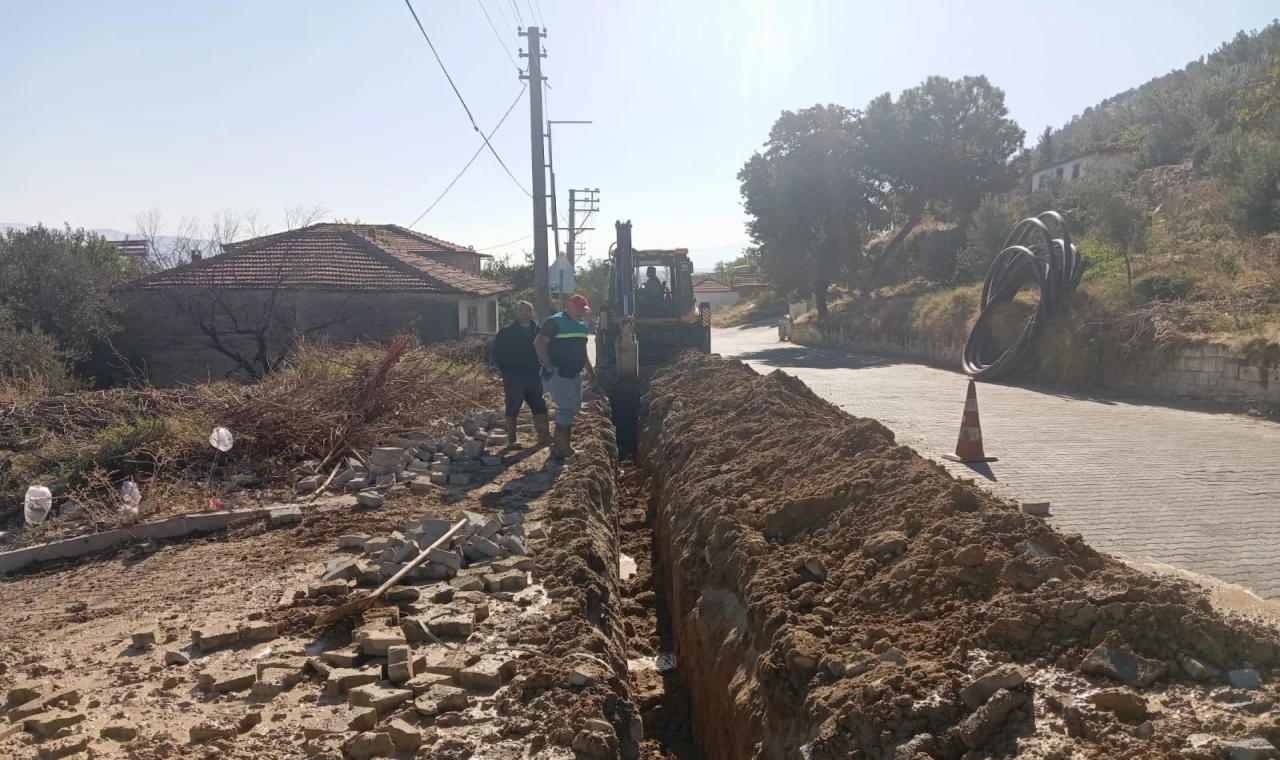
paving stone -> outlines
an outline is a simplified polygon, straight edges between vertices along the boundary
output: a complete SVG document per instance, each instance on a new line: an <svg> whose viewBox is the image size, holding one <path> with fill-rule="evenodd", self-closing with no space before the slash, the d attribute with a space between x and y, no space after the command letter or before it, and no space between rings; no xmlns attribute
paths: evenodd
<svg viewBox="0 0 1280 760"><path fill-rule="evenodd" d="M49 738L62 729L77 725L86 719L86 715L79 711L67 710L52 710L24 719L24 730L41 738Z"/></svg>
<svg viewBox="0 0 1280 760"><path fill-rule="evenodd" d="M499 519L504 527L508 527L523 524L525 520L525 512L505 512L499 515Z"/></svg>
<svg viewBox="0 0 1280 760"><path fill-rule="evenodd" d="M6 701L8 705L13 706L21 705L31 701L35 700L45 694L49 689L49 685L44 682L29 682L17 685L11 688L7 693Z"/></svg>
<svg viewBox="0 0 1280 760"><path fill-rule="evenodd" d="M495 516L488 519L478 532L477 535L482 538L491 539L501 530L503 526L499 517Z"/></svg>
<svg viewBox="0 0 1280 760"><path fill-rule="evenodd" d="M440 673L420 673L401 685L414 692L415 696L419 696L435 685L440 684L448 685L452 684L452 676ZM422 658L414 657L415 664Z"/></svg>
<svg viewBox="0 0 1280 760"><path fill-rule="evenodd" d="M192 631L193 642L199 647L202 653L208 653L239 644L241 635L238 627L222 625L221 626L196 629Z"/></svg>
<svg viewBox="0 0 1280 760"><path fill-rule="evenodd" d="M348 703L358 707L369 706L374 707L380 715L384 715L404 702L412 700L414 695L412 690L394 687L388 682L382 681L353 688L348 693Z"/></svg>
<svg viewBox="0 0 1280 760"><path fill-rule="evenodd" d="M1249 738L1233 741L1228 744L1228 760L1272 760L1277 757L1277 749L1267 740L1260 737Z"/></svg>
<svg viewBox="0 0 1280 760"><path fill-rule="evenodd" d="M388 628L384 631L369 634L362 642L362 650L366 655L377 656L386 656L389 649L394 646L402 646L407 643L405 637L399 631Z"/></svg>
<svg viewBox="0 0 1280 760"><path fill-rule="evenodd" d="M227 672L211 672L207 671L199 675L198 681L202 687L220 693L248 690L257 679L256 673L253 669Z"/></svg>
<svg viewBox="0 0 1280 760"><path fill-rule="evenodd" d="M464 667L458 674L457 681L462 688L490 690L496 689L514 676L517 666L517 661L499 655L485 654L474 664Z"/></svg>
<svg viewBox="0 0 1280 760"><path fill-rule="evenodd" d="M501 574L485 576L486 589L491 592L505 591L510 592L518 592L528 587L528 581L526 573L516 570L512 570Z"/></svg>
<svg viewBox="0 0 1280 760"><path fill-rule="evenodd" d="M359 661L365 656L355 649L343 649L341 650L332 650L324 652L320 654L320 659L335 668L349 669L354 668Z"/></svg>
<svg viewBox="0 0 1280 760"><path fill-rule="evenodd" d="M246 643L259 643L273 640L279 636L278 624L264 621L251 621L240 625L241 642Z"/></svg>
<svg viewBox="0 0 1280 760"><path fill-rule="evenodd" d="M367 731L373 729L376 725L378 717L375 709L371 707L358 707L344 704L321 707L314 716L303 720L302 731L305 739L309 741L328 735L341 734L351 731Z"/></svg>
<svg viewBox="0 0 1280 760"><path fill-rule="evenodd" d="M350 589L348 580L333 580L311 585L307 591L307 597L312 598L335 597L345 595Z"/></svg>
<svg viewBox="0 0 1280 760"><path fill-rule="evenodd" d="M350 492L358 492L370 485L370 478L367 476L362 476L358 475L345 483L345 489Z"/></svg>
<svg viewBox="0 0 1280 760"><path fill-rule="evenodd" d="M1258 672L1252 669L1240 669L1227 671L1228 680L1232 687L1239 689L1254 690L1260 688L1262 684L1261 678Z"/></svg>
<svg viewBox="0 0 1280 760"><path fill-rule="evenodd" d="M190 660L189 656L184 652L177 650L167 650L164 656L164 663L168 666L179 666L188 664Z"/></svg>
<svg viewBox="0 0 1280 760"><path fill-rule="evenodd" d="M327 581L338 581L355 578L359 572L359 565L357 560L349 557L340 557L329 560L326 564L320 580Z"/></svg>
<svg viewBox="0 0 1280 760"><path fill-rule="evenodd" d="M477 561L488 559L497 556L501 553L501 549L491 541L476 535L469 540L464 550L464 555L468 560Z"/></svg>
<svg viewBox="0 0 1280 760"><path fill-rule="evenodd" d="M331 696L339 696L361 686L377 683L380 678L380 673L378 669L371 668L363 669L355 669L335 668L328 673L325 684L325 692Z"/></svg>
<svg viewBox="0 0 1280 760"><path fill-rule="evenodd" d="M423 742L422 732L402 719L393 719L387 726L387 731L396 749L403 752L413 752L419 749Z"/></svg>
<svg viewBox="0 0 1280 760"><path fill-rule="evenodd" d="M484 577L479 575L469 575L463 576L461 575L449 581L450 585L457 591L480 591L485 588Z"/></svg>
<svg viewBox="0 0 1280 760"><path fill-rule="evenodd" d="M471 482L471 476L463 473L450 473L447 480L449 485L462 486L468 486Z"/></svg>
<svg viewBox="0 0 1280 760"><path fill-rule="evenodd" d="M501 538L500 546L515 555L522 555L526 554L526 550L524 542L521 538L513 535L506 535Z"/></svg>
<svg viewBox="0 0 1280 760"><path fill-rule="evenodd" d="M317 475L312 475L303 478L297 482L296 489L298 493L310 493L318 490L324 481L324 477Z"/></svg>
<svg viewBox="0 0 1280 760"><path fill-rule="evenodd" d="M288 506L270 510L268 513L269 525L274 528L278 528L301 523L303 518L301 507L295 506Z"/></svg>
<svg viewBox="0 0 1280 760"><path fill-rule="evenodd" d="M443 684L435 684L414 700L415 709L421 714L428 717L433 717L445 713L466 710L469 704L469 698L465 689Z"/></svg>
<svg viewBox="0 0 1280 760"><path fill-rule="evenodd" d="M366 491L360 493L357 497L357 503L361 506L368 508L380 508L384 502L384 497L376 493Z"/></svg>
<svg viewBox="0 0 1280 760"><path fill-rule="evenodd" d="M144 630L131 634L131 641L134 649L145 649L155 645L156 641L155 630Z"/></svg>
<svg viewBox="0 0 1280 760"><path fill-rule="evenodd" d="M462 557L457 553L453 551L440 548L433 548L428 554L428 560L445 566L452 570L456 571L461 569Z"/></svg>
<svg viewBox="0 0 1280 760"><path fill-rule="evenodd" d="M540 521L530 523L526 528L528 539L545 539L547 535L544 523Z"/></svg>
<svg viewBox="0 0 1280 760"><path fill-rule="evenodd" d="M388 677L393 683L402 684L414 678L414 664L410 647L406 646L393 646L388 649L387 656L388 661L387 666Z"/></svg>

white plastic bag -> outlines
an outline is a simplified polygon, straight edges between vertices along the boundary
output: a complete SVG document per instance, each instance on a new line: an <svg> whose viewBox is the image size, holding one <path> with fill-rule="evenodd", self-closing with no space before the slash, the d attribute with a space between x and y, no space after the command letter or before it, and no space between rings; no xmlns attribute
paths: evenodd
<svg viewBox="0 0 1280 760"><path fill-rule="evenodd" d="M219 451L226 453L232 448L234 441L233 436L230 430L224 427L215 427L212 432L209 438L210 445Z"/></svg>
<svg viewBox="0 0 1280 760"><path fill-rule="evenodd" d="M142 500L142 495L140 490L136 484L131 480L126 480L121 484L120 491L120 496L126 508L136 512L138 506Z"/></svg>
<svg viewBox="0 0 1280 760"><path fill-rule="evenodd" d="M33 485L27 489L24 501L24 515L27 525L38 525L44 522L52 508L52 495L50 490L43 486Z"/></svg>

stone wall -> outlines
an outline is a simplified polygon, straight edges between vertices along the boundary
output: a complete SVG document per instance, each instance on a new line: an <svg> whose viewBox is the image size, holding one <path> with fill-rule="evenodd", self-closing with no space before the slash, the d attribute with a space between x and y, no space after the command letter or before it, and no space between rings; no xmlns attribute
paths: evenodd
<svg viewBox="0 0 1280 760"><path fill-rule="evenodd" d="M275 316L275 326L269 333L268 347L276 353L297 333L328 324L310 336L338 343L385 340L400 332L411 332L426 344L459 337L457 297L424 293L369 292L347 293L297 291L279 295L274 308L266 309ZM117 356L101 358L94 372L102 383L117 384L139 373L158 387L235 377L236 362L211 347L211 342L187 312L193 307L190 299L163 291L126 291L120 294L124 307L121 332L112 339ZM240 291L226 294L222 300L241 323L254 323L269 294L264 291ZM226 347L250 359L257 350L254 336L224 334L219 337ZM219 328L225 330L229 325L226 314L221 314Z"/></svg>
<svg viewBox="0 0 1280 760"><path fill-rule="evenodd" d="M1211 343L1187 343L1170 347L1136 364L1124 372L1106 378L1100 386L1141 396L1177 400L1191 399L1236 404L1266 401L1280 404L1280 349L1246 354L1223 345ZM956 370L960 368L963 346L954 344L897 341L859 337L841 327L821 328L812 321L803 321L793 326L792 339L794 343L840 348L853 351L905 357L945 369Z"/></svg>

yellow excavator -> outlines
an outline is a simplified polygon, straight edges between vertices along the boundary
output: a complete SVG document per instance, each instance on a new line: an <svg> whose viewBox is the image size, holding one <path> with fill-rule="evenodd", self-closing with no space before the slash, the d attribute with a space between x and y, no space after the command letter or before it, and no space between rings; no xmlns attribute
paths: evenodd
<svg viewBox="0 0 1280 760"><path fill-rule="evenodd" d="M711 352L711 315L709 303L697 304L692 285L692 263L685 248L637 250L633 248L631 221L615 223L617 238L609 253L609 287L605 303L601 305L597 318L595 374L610 397L621 450L626 451L634 444L634 431L627 427L638 403L643 381L652 369L673 359L684 350L693 349L707 353Z"/></svg>

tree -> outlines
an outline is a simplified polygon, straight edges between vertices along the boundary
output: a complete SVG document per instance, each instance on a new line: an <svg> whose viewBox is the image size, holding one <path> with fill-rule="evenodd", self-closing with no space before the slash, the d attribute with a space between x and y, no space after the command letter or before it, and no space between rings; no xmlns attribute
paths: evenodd
<svg viewBox="0 0 1280 760"><path fill-rule="evenodd" d="M860 123L867 162L867 171L888 192L899 229L872 265L863 282L864 295L877 287L880 274L931 204L950 208L956 216L963 216L975 208L984 194L1010 189L1016 178L1011 161L1023 142L1025 132L1007 116L1003 91L981 76L953 80L934 75L918 86L904 91L896 102L887 92L870 102Z"/></svg>
<svg viewBox="0 0 1280 760"><path fill-rule="evenodd" d="M22 231L8 230L0 239L0 309L8 314L7 322L15 329L41 333L52 338L68 358L85 359L96 340L105 338L116 330L116 309L110 289L138 274L136 263L123 257L117 248L98 235L68 228L62 231L37 226Z"/></svg>
<svg viewBox="0 0 1280 760"><path fill-rule="evenodd" d="M1117 177L1103 173L1095 173L1085 177L1072 188L1079 199L1079 212L1089 233L1116 245L1124 260L1128 287L1132 287L1133 278L1131 256L1145 249L1147 237L1151 224L1151 215L1145 203Z"/></svg>
<svg viewBox="0 0 1280 760"><path fill-rule="evenodd" d="M1043 166L1048 165L1053 163L1054 155L1054 147L1051 126L1046 126L1039 139L1037 146L1037 150L1039 161L1039 165Z"/></svg>
<svg viewBox="0 0 1280 760"><path fill-rule="evenodd" d="M207 258L221 254L226 246L247 239L268 235L272 231L269 223L262 219L255 208L242 213L229 209L211 214L207 223L195 216L185 216L180 219L172 235L166 234L166 223L159 207L134 214L135 234L147 243L149 267L156 271L177 267L191 262L196 255ZM314 224L329 213L321 203L310 206L286 206L284 212L285 232Z"/></svg>
<svg viewBox="0 0 1280 760"><path fill-rule="evenodd" d="M781 295L814 296L820 319L826 316L829 285L857 270L863 245L872 229L883 222L878 190L861 169L864 163L861 153L857 113L836 105L818 105L796 112L784 111L772 128L763 153L755 153L738 173L745 209L750 217L747 227L753 246L747 256L759 261Z"/></svg>

